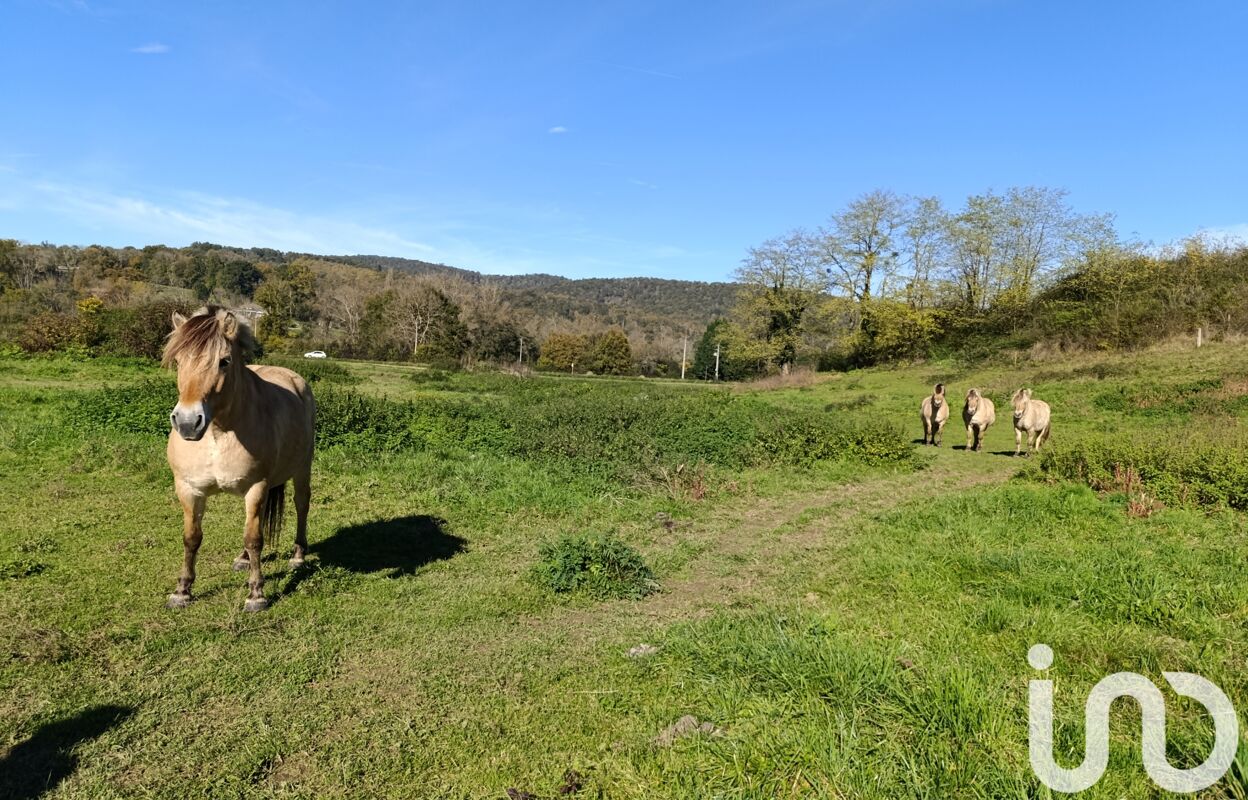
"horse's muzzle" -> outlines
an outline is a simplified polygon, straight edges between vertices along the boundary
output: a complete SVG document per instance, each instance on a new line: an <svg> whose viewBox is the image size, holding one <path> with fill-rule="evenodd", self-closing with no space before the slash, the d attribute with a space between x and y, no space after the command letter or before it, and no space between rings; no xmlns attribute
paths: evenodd
<svg viewBox="0 0 1248 800"><path fill-rule="evenodd" d="M189 408L185 408L180 405L175 408L170 417L172 427L185 441L197 441L201 439L206 431L210 420L206 407L201 403Z"/></svg>

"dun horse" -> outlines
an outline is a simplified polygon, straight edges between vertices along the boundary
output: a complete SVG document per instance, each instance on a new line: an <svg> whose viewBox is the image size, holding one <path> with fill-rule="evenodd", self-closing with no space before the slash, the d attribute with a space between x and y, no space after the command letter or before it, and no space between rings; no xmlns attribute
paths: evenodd
<svg viewBox="0 0 1248 800"><path fill-rule="evenodd" d="M949 418L949 411L945 396L944 384L937 384L934 388L933 393L922 401L921 408L921 416L924 428L924 445L929 443L938 447L941 443L943 428Z"/></svg>
<svg viewBox="0 0 1248 800"><path fill-rule="evenodd" d="M984 434L989 427L995 423L995 407L993 401L983 396L978 389L973 388L968 391L962 415L967 431L967 451L982 451Z"/></svg>
<svg viewBox="0 0 1248 800"><path fill-rule="evenodd" d="M286 483L293 480L298 525L291 566L302 564L307 546L306 535L314 441L315 402L306 382L293 371L273 366L246 366L255 346L250 331L229 311L207 306L188 319L176 313L164 353L164 365L176 366L179 400L170 416L172 427L167 448L176 493L184 512L184 564L174 593L168 597L167 607L182 608L190 602L197 554L202 538L201 524L207 497L224 491L245 498L246 518L242 554L233 562L236 570L249 570L249 595L244 608L249 611L261 611L269 605L263 593L261 554L264 544L274 545L281 525Z"/></svg>
<svg viewBox="0 0 1248 800"><path fill-rule="evenodd" d="M1039 451L1042 444L1049 438L1051 426L1051 414L1049 405L1043 401L1032 399L1031 390L1023 388L1017 391L1012 397L1014 424L1016 439L1016 457L1022 451L1022 437L1026 432L1028 445L1028 454Z"/></svg>

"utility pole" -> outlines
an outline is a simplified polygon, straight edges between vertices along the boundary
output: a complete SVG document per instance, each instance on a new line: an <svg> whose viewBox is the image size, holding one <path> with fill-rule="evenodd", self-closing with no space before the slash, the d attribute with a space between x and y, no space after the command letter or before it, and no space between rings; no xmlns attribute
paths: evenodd
<svg viewBox="0 0 1248 800"><path fill-rule="evenodd" d="M714 352L715 360L715 381L719 381L720 367L720 344L717 343L715 353Z"/></svg>
<svg viewBox="0 0 1248 800"><path fill-rule="evenodd" d="M681 372L681 380L685 380L687 348L688 333L686 332L682 340L682 349Z"/></svg>
<svg viewBox="0 0 1248 800"><path fill-rule="evenodd" d="M523 366L524 350L524 338L520 336L519 341L519 355L518 366Z"/></svg>

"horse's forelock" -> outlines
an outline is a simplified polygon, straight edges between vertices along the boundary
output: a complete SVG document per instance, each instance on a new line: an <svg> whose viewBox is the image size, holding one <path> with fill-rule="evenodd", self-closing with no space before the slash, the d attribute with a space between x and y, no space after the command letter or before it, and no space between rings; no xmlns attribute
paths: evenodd
<svg viewBox="0 0 1248 800"><path fill-rule="evenodd" d="M250 330L228 311L210 306L201 309L170 333L163 354L162 363L166 366L172 366L180 359L190 363L214 365L222 359L231 356L236 345L244 362L253 356L255 344Z"/></svg>

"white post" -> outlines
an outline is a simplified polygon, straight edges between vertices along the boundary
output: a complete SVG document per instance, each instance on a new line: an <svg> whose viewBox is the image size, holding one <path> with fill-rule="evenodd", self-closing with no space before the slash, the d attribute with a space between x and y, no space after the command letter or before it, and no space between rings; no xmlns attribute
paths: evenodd
<svg viewBox="0 0 1248 800"><path fill-rule="evenodd" d="M1203 343L1203 328L1198 326L1197 332L1196 343L1197 348L1201 347Z"/></svg>
<svg viewBox="0 0 1248 800"><path fill-rule="evenodd" d="M715 380L718 382L719 378L720 350L720 346L721 345L717 344L715 352Z"/></svg>
<svg viewBox="0 0 1248 800"><path fill-rule="evenodd" d="M682 340L682 349L681 372L681 380L685 380L688 333L686 333Z"/></svg>

